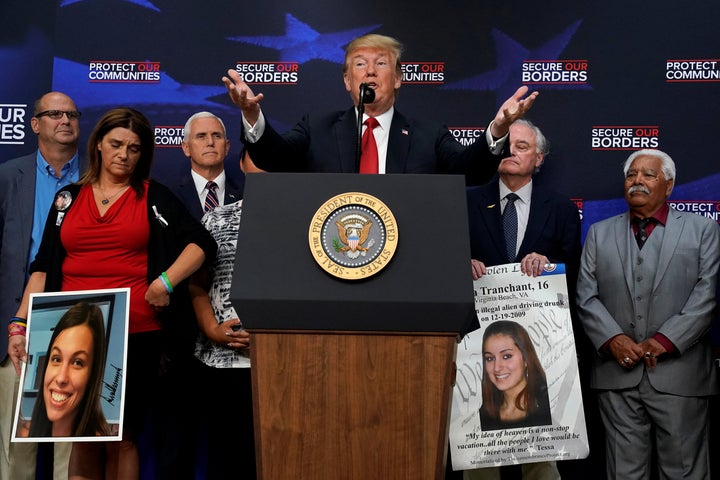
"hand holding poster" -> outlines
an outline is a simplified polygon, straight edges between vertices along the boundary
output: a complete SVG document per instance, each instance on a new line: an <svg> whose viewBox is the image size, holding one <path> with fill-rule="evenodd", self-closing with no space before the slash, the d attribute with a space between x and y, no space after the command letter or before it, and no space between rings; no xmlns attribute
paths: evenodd
<svg viewBox="0 0 720 480"><path fill-rule="evenodd" d="M453 470L461 470L522 463L583 458L589 453L564 265L548 264L541 276L533 278L521 273L519 263L488 267L485 275L475 282L475 302L480 328L465 336L458 348L456 384L454 388L450 426L450 445Z"/></svg>
<svg viewBox="0 0 720 480"><path fill-rule="evenodd" d="M37 293L31 295L27 331L27 362L22 365L20 389L12 438L14 442L92 441L120 440L122 435L122 415L129 301L129 288L55 293Z"/></svg>

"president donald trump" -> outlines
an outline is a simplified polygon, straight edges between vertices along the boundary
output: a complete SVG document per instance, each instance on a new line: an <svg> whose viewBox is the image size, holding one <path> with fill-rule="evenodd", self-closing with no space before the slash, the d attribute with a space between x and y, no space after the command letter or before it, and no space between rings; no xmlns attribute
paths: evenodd
<svg viewBox="0 0 720 480"><path fill-rule="evenodd" d="M591 386L599 390L600 413L606 430L607 478L628 480L650 478L651 458L657 458L657 470L661 479L710 479L708 439L708 396L718 392L708 333L713 320L720 249L720 228L711 219L674 210L666 203L675 182L675 164L665 152L647 149L634 152L625 162L625 198L630 211L591 225L583 251L577 287L577 302L580 319L597 352L594 362Z"/></svg>

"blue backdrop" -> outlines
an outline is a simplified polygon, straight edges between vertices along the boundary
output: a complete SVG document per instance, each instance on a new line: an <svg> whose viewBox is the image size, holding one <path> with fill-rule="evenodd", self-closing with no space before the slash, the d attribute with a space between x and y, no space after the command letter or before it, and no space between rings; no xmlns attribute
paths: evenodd
<svg viewBox="0 0 720 480"><path fill-rule="evenodd" d="M208 109L224 119L233 143L227 165L229 174L239 176L239 112L229 101L220 79L229 68L246 73L255 91L264 93L263 110L276 127L287 130L307 111L348 108L351 102L342 82L343 48L353 36L372 32L394 36L403 42L406 80L395 106L409 116L431 115L445 122L462 142L472 141L491 119L499 104L521 84L542 92L528 117L541 127L551 143L551 154L536 179L566 193L582 209L584 233L590 224L623 210L621 165L631 151L644 147L662 148L673 157L679 170L673 198L679 208L720 219L720 166L713 143L720 128L720 35L720 4L717 0L585 2L558 0L550 7L526 0L450 0L440 3L423 0L366 1L361 4L327 0L244 2L237 0L194 1L190 0L5 0L0 4L0 162L34 150L37 142L29 126L33 100L52 89L69 93L83 113L81 124L83 143L100 115L113 106L130 105L144 112L156 127L157 156L152 175L170 185L190 166L180 147L183 124L192 113Z"/></svg>

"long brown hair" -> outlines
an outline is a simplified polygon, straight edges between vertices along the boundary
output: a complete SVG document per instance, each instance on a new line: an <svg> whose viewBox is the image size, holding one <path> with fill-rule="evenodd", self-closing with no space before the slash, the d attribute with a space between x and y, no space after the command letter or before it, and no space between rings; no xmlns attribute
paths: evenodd
<svg viewBox="0 0 720 480"><path fill-rule="evenodd" d="M68 309L55 326L46 354L46 358L50 358L52 348L58 336L66 329L77 326L86 325L92 333L93 343L93 360L87 388L84 397L78 407L78 415L75 417L72 436L86 436L109 435L109 429L102 408L101 401L102 385L106 360L107 346L103 313L96 304L85 302L79 302ZM44 396L39 393L32 414L29 436L34 437L52 437L52 424L48 419ZM46 363L42 372L38 372L41 378L45 378Z"/></svg>
<svg viewBox="0 0 720 480"><path fill-rule="evenodd" d="M140 138L140 157L131 175L130 185L136 193L139 199L143 194L144 190L143 183L149 178L153 159L154 147L154 137L151 125L147 118L140 111L127 107L118 107L110 110L103 115L94 128L88 141L87 151L88 167L78 182L82 185L95 183L99 180L102 162L101 154L97 147L107 133L115 128L125 128L135 133Z"/></svg>
<svg viewBox="0 0 720 480"><path fill-rule="evenodd" d="M497 321L490 324L486 329L483 336L483 352L488 339L497 335L504 335L510 337L521 353L526 366L526 386L515 399L515 406L529 415L537 410L539 400L547 389L547 382L545 373L528 333L521 325L512 321ZM493 418L499 418L500 405L503 403L504 393L496 388L492 382L483 364L482 391L483 402L482 406Z"/></svg>

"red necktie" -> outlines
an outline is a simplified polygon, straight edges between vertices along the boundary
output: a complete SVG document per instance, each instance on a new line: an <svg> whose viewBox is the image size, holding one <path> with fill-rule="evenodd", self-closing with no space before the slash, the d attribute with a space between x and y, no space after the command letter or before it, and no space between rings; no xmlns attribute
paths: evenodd
<svg viewBox="0 0 720 480"><path fill-rule="evenodd" d="M378 150L373 131L375 127L379 126L379 122L373 117L369 117L364 122L366 129L362 137L361 146L361 150L360 173L374 174L378 174Z"/></svg>

